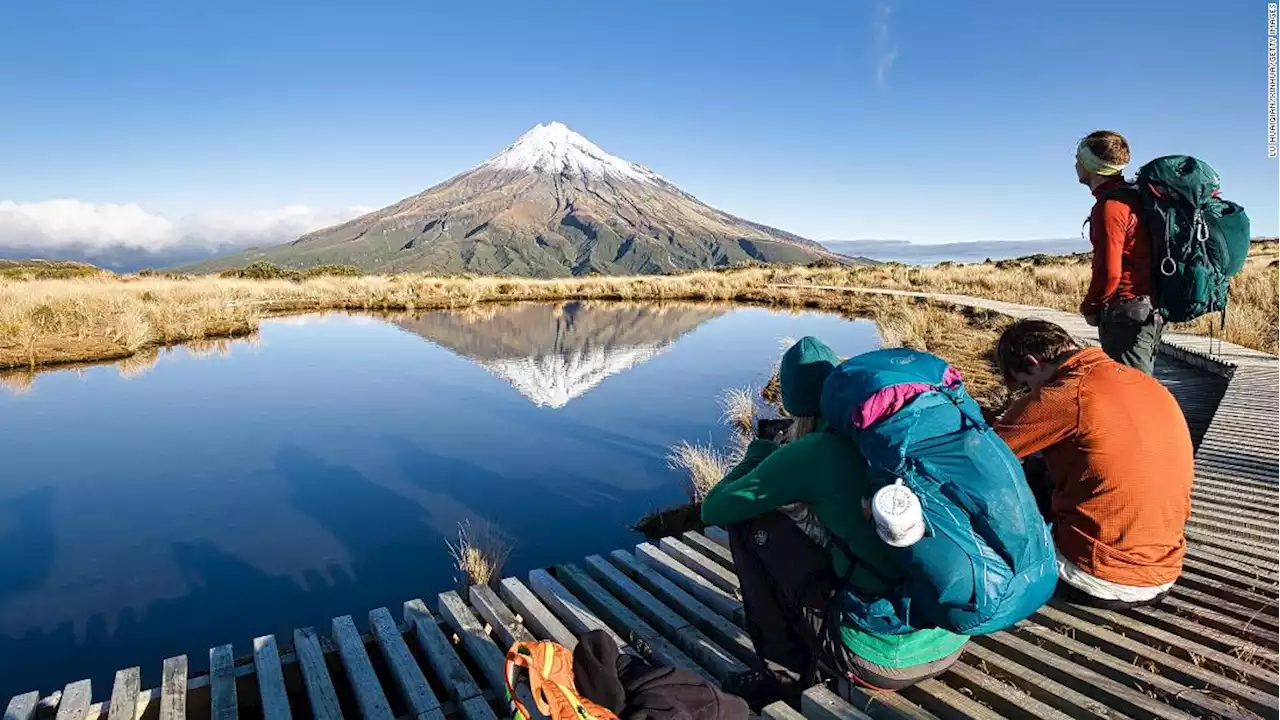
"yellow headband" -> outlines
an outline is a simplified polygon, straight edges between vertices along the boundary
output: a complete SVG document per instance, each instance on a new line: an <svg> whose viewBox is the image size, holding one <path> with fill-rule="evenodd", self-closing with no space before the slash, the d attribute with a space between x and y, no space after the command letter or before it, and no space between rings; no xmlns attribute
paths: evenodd
<svg viewBox="0 0 1280 720"><path fill-rule="evenodd" d="M1076 157L1087 171L1103 176L1121 175L1125 164L1118 165L1105 162L1091 151L1083 139L1078 145L1076 151Z"/></svg>

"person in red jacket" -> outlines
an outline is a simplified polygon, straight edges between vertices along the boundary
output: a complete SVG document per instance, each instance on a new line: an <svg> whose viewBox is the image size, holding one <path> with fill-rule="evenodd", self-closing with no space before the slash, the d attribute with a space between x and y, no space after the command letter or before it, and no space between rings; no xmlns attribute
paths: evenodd
<svg viewBox="0 0 1280 720"><path fill-rule="evenodd" d="M1117 132L1103 130L1090 133L1077 146L1075 167L1079 182L1089 187L1096 200L1089 217L1090 239L1093 250L1091 283L1079 310L1091 324L1097 326L1102 346L1107 355L1118 362L1151 375L1160 343L1163 320L1152 304L1153 271L1150 239L1138 221L1136 191L1121 175L1131 157L1127 141Z"/></svg>

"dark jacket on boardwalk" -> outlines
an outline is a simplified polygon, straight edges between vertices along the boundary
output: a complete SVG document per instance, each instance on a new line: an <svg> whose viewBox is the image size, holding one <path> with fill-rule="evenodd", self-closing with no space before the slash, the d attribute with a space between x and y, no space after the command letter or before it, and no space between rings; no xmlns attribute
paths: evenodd
<svg viewBox="0 0 1280 720"><path fill-rule="evenodd" d="M747 704L740 698L723 693L702 677L686 670L652 665L638 657L621 654L613 640L604 631L592 631L581 636L574 652L574 678L577 689L586 698L610 710L625 720L748 720L750 713Z"/></svg>

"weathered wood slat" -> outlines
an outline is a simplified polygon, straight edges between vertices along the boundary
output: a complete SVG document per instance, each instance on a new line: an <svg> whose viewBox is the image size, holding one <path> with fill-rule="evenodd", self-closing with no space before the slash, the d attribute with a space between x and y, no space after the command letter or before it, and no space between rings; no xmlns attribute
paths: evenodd
<svg viewBox="0 0 1280 720"><path fill-rule="evenodd" d="M651 568L641 563L625 550L617 550L611 554L610 559L622 572L691 622L696 627L704 632L722 647L744 662L753 662L755 655L753 644L745 631L697 600Z"/></svg>
<svg viewBox="0 0 1280 720"><path fill-rule="evenodd" d="M1098 672L1091 667L1070 660L1006 631L976 638L972 642L984 647L996 654L1013 660L1079 693L1090 697L1109 707L1119 708L1121 712L1136 718L1158 717L1168 720L1192 720L1193 716L1134 689L1124 682L1120 682Z"/></svg>
<svg viewBox="0 0 1280 720"><path fill-rule="evenodd" d="M842 684L842 693L846 693L851 706L877 720L939 720L937 716L921 708L896 692L877 692L850 685L846 682Z"/></svg>
<svg viewBox="0 0 1280 720"><path fill-rule="evenodd" d="M506 578L499 585L499 595L513 611L519 613L524 624L539 638L552 640L570 649L576 648L576 636L522 583L517 578Z"/></svg>
<svg viewBox="0 0 1280 720"><path fill-rule="evenodd" d="M36 691L31 691L11 698L5 710L4 720L32 720L40 700L40 693Z"/></svg>
<svg viewBox="0 0 1280 720"><path fill-rule="evenodd" d="M63 689L56 716L56 720L84 720L90 704L92 694L91 683L88 679L68 684Z"/></svg>
<svg viewBox="0 0 1280 720"><path fill-rule="evenodd" d="M273 635L266 635L255 638L253 642L253 652L255 671L262 713L265 720L287 720L292 717L276 641Z"/></svg>
<svg viewBox="0 0 1280 720"><path fill-rule="evenodd" d="M743 607L741 601L725 592L702 577L696 574L657 548L647 543L642 543L635 546L636 557L701 602L728 619L736 622L742 617Z"/></svg>
<svg viewBox="0 0 1280 720"><path fill-rule="evenodd" d="M372 720L394 720L390 706L365 649L364 643L352 617L348 615L332 619L331 636L337 648L345 673L350 684L362 717Z"/></svg>
<svg viewBox="0 0 1280 720"><path fill-rule="evenodd" d="M404 603L403 615L406 626L415 636L435 676L444 686L454 700L460 702L481 696L482 691L455 651L453 646L440 629L433 615L429 612L421 599L414 599Z"/></svg>
<svg viewBox="0 0 1280 720"><path fill-rule="evenodd" d="M1221 613L1202 604L1188 601L1176 596L1167 596L1161 606L1186 617L1191 618L1204 625L1261 645L1265 647L1275 647L1280 641L1280 637L1275 630L1252 623L1249 618L1243 618Z"/></svg>
<svg viewBox="0 0 1280 720"><path fill-rule="evenodd" d="M1177 636L1211 647L1226 654L1239 654L1269 659L1273 662L1278 658L1276 648L1269 648L1235 634L1223 631L1200 622L1194 618L1183 617L1159 608L1141 607L1125 611L1120 615L1136 617L1149 626L1163 629Z"/></svg>
<svg viewBox="0 0 1280 720"><path fill-rule="evenodd" d="M420 716L439 710L440 703L402 637L395 621L388 609L384 607L375 609L369 612L370 627L395 680L410 709L415 715Z"/></svg>
<svg viewBox="0 0 1280 720"><path fill-rule="evenodd" d="M812 720L871 720L870 716L856 709L846 701L824 686L816 686L805 691L801 697L801 710L805 719Z"/></svg>
<svg viewBox="0 0 1280 720"><path fill-rule="evenodd" d="M767 720L804 720L805 716L798 711L789 706L786 702L779 701L766 706L761 713L761 717Z"/></svg>
<svg viewBox="0 0 1280 720"><path fill-rule="evenodd" d="M576 636L595 630L602 630L611 636L620 649L629 647L626 640L600 619L558 581L544 570L535 570L530 572L528 578L530 587L534 592L565 624Z"/></svg>
<svg viewBox="0 0 1280 720"><path fill-rule="evenodd" d="M728 548L712 540L704 534L693 531L686 531L682 536L684 543L719 565L723 568L733 571L733 562L732 555Z"/></svg>
<svg viewBox="0 0 1280 720"><path fill-rule="evenodd" d="M325 660L320 638L312 628L294 629L293 637L295 654L303 677L307 695L313 715L317 720L337 720L343 717L332 681Z"/></svg>
<svg viewBox="0 0 1280 720"><path fill-rule="evenodd" d="M718 588L736 598L741 598L741 588L736 576L679 540L666 536L659 541L659 548L680 563L705 579Z"/></svg>
<svg viewBox="0 0 1280 720"><path fill-rule="evenodd" d="M723 680L724 676L719 677L703 668L641 618L627 608L577 566L563 565L557 567L557 576L569 590L578 596L612 627L618 628L630 636L642 640L649 660L660 665L679 668L700 674L710 680Z"/></svg>
<svg viewBox="0 0 1280 720"><path fill-rule="evenodd" d="M535 641L535 637L488 586L474 584L469 590L469 598L472 608L487 622L501 647L510 647L515 641Z"/></svg>
<svg viewBox="0 0 1280 720"><path fill-rule="evenodd" d="M1115 703L1102 702L1041 674L1001 653L992 650L974 641L966 645L964 660L977 666L988 675L1014 686L1038 700L1076 718L1103 718L1107 720L1130 720L1130 716L1123 713Z"/></svg>
<svg viewBox="0 0 1280 720"><path fill-rule="evenodd" d="M466 653L480 670L487 684L496 690L505 688L504 666L505 654L489 637L482 626L455 591L438 595L438 611L450 628L457 634Z"/></svg>
<svg viewBox="0 0 1280 720"><path fill-rule="evenodd" d="M186 716L186 708L188 677L188 663L185 655L165 659L162 669L161 701L159 715L161 720L184 720Z"/></svg>
<svg viewBox="0 0 1280 720"><path fill-rule="evenodd" d="M936 680L926 680L899 692L901 695L934 714L944 717L968 718L972 720L999 720L999 715L992 709L971 699L965 695ZM1024 715L1024 717L1034 720L1034 716Z"/></svg>
<svg viewBox="0 0 1280 720"><path fill-rule="evenodd" d="M1048 704L1044 703L1015 686L1003 682L962 661L955 664L942 679L950 686L962 688L969 691L975 699L997 711L996 717L1021 717L1048 720L1070 720L1071 716Z"/></svg>
<svg viewBox="0 0 1280 720"><path fill-rule="evenodd" d="M210 649L210 683L211 717L215 720L238 720L238 704L235 683L234 652L231 645L223 645Z"/></svg>
<svg viewBox="0 0 1280 720"><path fill-rule="evenodd" d="M729 549L729 540L728 533L721 527L711 526L704 529L704 534L710 539L723 547L727 550Z"/></svg>
<svg viewBox="0 0 1280 720"><path fill-rule="evenodd" d="M115 674L108 712L106 720L135 720L137 715L140 678L140 668L136 666L120 670Z"/></svg>
<svg viewBox="0 0 1280 720"><path fill-rule="evenodd" d="M585 561L588 574L624 604L658 629L679 648L700 665L721 681L745 671L748 667L704 634L689 621L665 605L600 556L590 556Z"/></svg>

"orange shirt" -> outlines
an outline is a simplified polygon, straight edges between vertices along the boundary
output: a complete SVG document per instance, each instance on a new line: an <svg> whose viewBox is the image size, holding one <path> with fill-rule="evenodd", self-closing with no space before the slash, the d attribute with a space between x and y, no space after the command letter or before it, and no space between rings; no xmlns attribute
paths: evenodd
<svg viewBox="0 0 1280 720"><path fill-rule="evenodd" d="M1093 250L1091 282L1079 310L1083 315L1091 315L1114 303L1150 295L1152 286L1152 251L1149 237L1140 224L1136 212L1136 191L1125 191L1122 179L1116 178L1100 185L1093 192L1097 199L1090 214L1090 240Z"/></svg>
<svg viewBox="0 0 1280 720"><path fill-rule="evenodd" d="M1190 496L1194 475L1193 447L1184 417L1173 396L1154 378L1109 359L1100 348L1085 348L1066 360L1050 382L1017 401L994 427L1019 458L1042 451L1053 486L1051 509L1055 541L1061 553L1084 571L1103 580L1136 587L1149 587L1175 581L1180 574L1185 550L1184 526L1190 512Z"/></svg>

